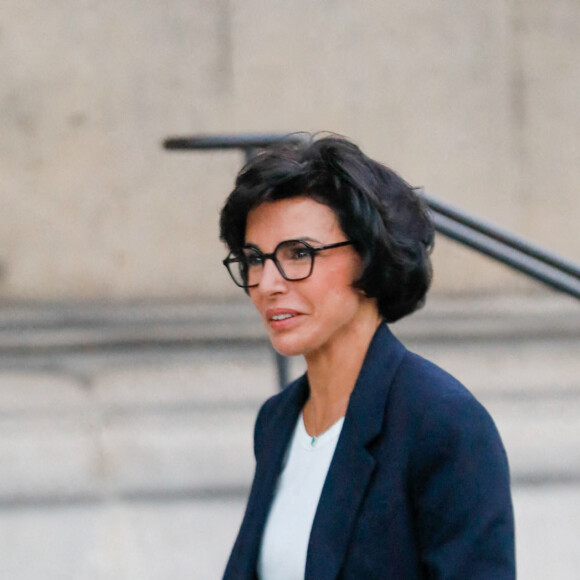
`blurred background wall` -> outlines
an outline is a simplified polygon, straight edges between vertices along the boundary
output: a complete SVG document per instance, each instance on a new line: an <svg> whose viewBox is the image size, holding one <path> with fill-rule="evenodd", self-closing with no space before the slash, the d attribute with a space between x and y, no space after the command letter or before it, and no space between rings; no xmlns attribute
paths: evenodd
<svg viewBox="0 0 580 580"><path fill-rule="evenodd" d="M167 153L159 145L167 135L243 132L335 131L350 137L369 153L435 195L577 261L580 256L580 197L577 193L580 173L580 6L576 0L407 1L403 2L328 0L269 1L135 0L4 0L0 20L0 300L99 300L228 298L237 293L219 262L225 252L217 238L217 215L242 160L236 153ZM535 286L441 239L435 252L435 294L533 291Z"/></svg>
<svg viewBox="0 0 580 580"><path fill-rule="evenodd" d="M220 577L239 525L253 471L252 426L260 403L277 389L276 369L260 320L220 263L225 251L218 239L218 214L243 159L240 153L167 152L160 147L164 138L175 135L254 132L334 131L354 139L366 152L434 195L574 260L580 262L580 3L576 0L405 1L353 0L49 0L2 0L0 18L0 578L27 580L205 580ZM409 347L444 367L468 386L490 411L504 439L512 470L519 575L527 580L577 580L580 564L577 540L580 535L580 312L577 301L543 291L541 287L438 236L434 254L435 288L426 308L393 329ZM300 361L291 361L292 377L303 371Z"/></svg>

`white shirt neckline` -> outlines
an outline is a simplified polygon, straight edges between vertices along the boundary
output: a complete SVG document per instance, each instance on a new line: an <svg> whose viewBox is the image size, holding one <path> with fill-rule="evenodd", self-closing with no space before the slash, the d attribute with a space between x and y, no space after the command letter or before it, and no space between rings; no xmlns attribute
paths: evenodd
<svg viewBox="0 0 580 580"><path fill-rule="evenodd" d="M331 426L327 430L315 437L308 434L305 425L303 412L301 412L297 427L297 431L296 436L301 447L308 450L313 450L321 447L336 439L340 434L345 418L344 416L340 418Z"/></svg>
<svg viewBox="0 0 580 580"><path fill-rule="evenodd" d="M263 533L257 569L259 580L294 580L304 578L308 547L311 530L321 493L338 441L344 421L344 416L317 438L313 447L311 437L306 431L302 413L296 423L277 484L273 500Z"/></svg>

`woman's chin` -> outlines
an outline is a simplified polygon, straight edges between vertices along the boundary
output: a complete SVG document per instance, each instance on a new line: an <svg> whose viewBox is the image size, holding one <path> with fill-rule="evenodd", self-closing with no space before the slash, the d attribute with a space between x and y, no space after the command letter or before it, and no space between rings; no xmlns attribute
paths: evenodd
<svg viewBox="0 0 580 580"><path fill-rule="evenodd" d="M270 340L273 347L275 351L281 355L289 357L298 356L304 354L304 348L302 344L294 340L290 340L286 338L278 336L274 337L270 336Z"/></svg>
<svg viewBox="0 0 580 580"><path fill-rule="evenodd" d="M290 357L302 355L303 351L299 349L283 346L273 345L272 346L277 353L283 356Z"/></svg>

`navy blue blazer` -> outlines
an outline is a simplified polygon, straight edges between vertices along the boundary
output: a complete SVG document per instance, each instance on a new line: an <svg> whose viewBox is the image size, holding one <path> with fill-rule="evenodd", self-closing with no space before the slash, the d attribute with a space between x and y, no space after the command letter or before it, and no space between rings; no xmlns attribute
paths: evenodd
<svg viewBox="0 0 580 580"><path fill-rule="evenodd" d="M342 430L314 518L308 549L305 580L389 580L437 579L442 580L502 580L515 578L514 527L507 458L496 428L488 413L460 383L438 367L407 350L382 323L373 338L351 397ZM256 471L243 521L225 572L224 580L254 580L262 534L289 440L310 389L305 375L264 404L256 420L255 441Z"/></svg>

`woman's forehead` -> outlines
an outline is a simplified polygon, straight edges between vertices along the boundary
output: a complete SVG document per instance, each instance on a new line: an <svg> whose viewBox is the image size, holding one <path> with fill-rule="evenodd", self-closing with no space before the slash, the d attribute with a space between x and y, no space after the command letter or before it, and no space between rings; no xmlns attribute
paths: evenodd
<svg viewBox="0 0 580 580"><path fill-rule="evenodd" d="M247 216L245 241L262 247L263 244L275 245L281 241L289 239L309 239L313 241L324 243L336 241L328 238L342 233L335 214L332 208L306 197L295 197L281 200L264 202L249 212Z"/></svg>

